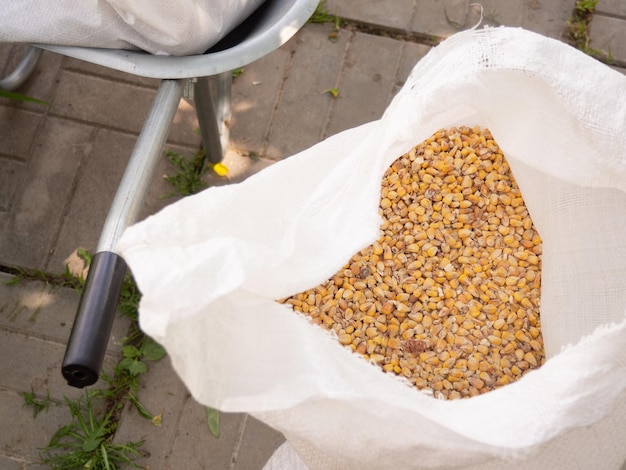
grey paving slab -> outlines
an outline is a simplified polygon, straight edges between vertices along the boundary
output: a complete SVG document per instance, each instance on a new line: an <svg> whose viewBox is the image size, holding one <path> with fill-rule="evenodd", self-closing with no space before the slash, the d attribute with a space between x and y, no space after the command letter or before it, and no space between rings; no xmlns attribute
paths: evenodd
<svg viewBox="0 0 626 470"><path fill-rule="evenodd" d="M350 34L344 31L334 43L328 37L333 28L328 25L310 25L307 29L303 30L297 39L298 43L282 93L269 135L269 145L265 154L269 158L278 159L288 156L312 146L322 138L327 118L333 102L332 96L324 91L338 86L340 73Z"/></svg>
<svg viewBox="0 0 626 470"><path fill-rule="evenodd" d="M19 190L16 194L10 217L0 234L0 262L10 265L42 269L46 267L47 258L55 243L59 225L72 191L77 172L85 158L91 153L93 128L80 124L51 118L46 120L45 124L37 135L33 156L29 159L27 173L19 179Z"/></svg>
<svg viewBox="0 0 626 470"><path fill-rule="evenodd" d="M242 74L233 80L231 109L232 115L230 126L230 144L232 148L247 154L264 155L267 139L273 117L291 61L295 49L294 42L299 41L300 33L291 41L273 53L245 67Z"/></svg>
<svg viewBox="0 0 626 470"><path fill-rule="evenodd" d="M179 104L178 110L174 118L168 137L168 142L173 142L186 145L192 145L199 147L201 143L201 138L198 132L199 127L196 112L193 104L187 100L183 98ZM143 124L144 119L143 117L140 124Z"/></svg>
<svg viewBox="0 0 626 470"><path fill-rule="evenodd" d="M609 54L612 59L626 64L626 18L598 15L595 14L590 24L589 34L590 38L590 47L604 52Z"/></svg>
<svg viewBox="0 0 626 470"><path fill-rule="evenodd" d="M475 25L480 21L480 26L499 26L503 25L510 26L521 26L524 18L524 11L531 2L524 2L517 0L482 0L479 2L468 5L467 17L464 23L465 27L471 27ZM481 12L482 14L482 22L481 19Z"/></svg>
<svg viewBox="0 0 626 470"><path fill-rule="evenodd" d="M74 289L57 287L38 281L29 281L21 280L14 284L9 284L14 278L8 274L0 273L0 327L9 331L39 338L45 340L65 344L68 340L80 297L80 293ZM112 353L119 352L121 340L126 336L129 326L129 322L126 318L118 317L114 323L108 346L108 350Z"/></svg>
<svg viewBox="0 0 626 470"><path fill-rule="evenodd" d="M124 411L115 439L116 442L121 444L132 441L144 440L146 444L142 446L143 457L137 459L136 463L154 470L164 468L172 449L178 430L180 418L189 396L186 388L172 369L167 358L154 362L149 362L148 371L142 379L140 389L137 396L141 403L152 415L161 417L161 424L157 426L151 420L141 417L133 406L129 404Z"/></svg>
<svg viewBox="0 0 626 470"><path fill-rule="evenodd" d="M402 49L396 72L395 81L392 92L392 98L397 93L404 84L413 69L417 64L429 51L430 47L422 44L418 44L410 42L402 43Z"/></svg>
<svg viewBox="0 0 626 470"><path fill-rule="evenodd" d="M518 0L487 0L480 2L467 2L460 0L448 0L444 1L430 0L418 1L411 30L422 35L431 35L442 38L447 37L459 31L476 26L507 26L516 27L520 26L547 36L561 39L567 21L571 16L575 2L571 0L531 0L522 2Z"/></svg>
<svg viewBox="0 0 626 470"><path fill-rule="evenodd" d="M207 424L205 408L190 397L185 404L178 426L177 433L172 451L162 468L169 470L177 470L183 467L192 469L223 470L232 468L234 451L239 445L245 428L247 416L243 414L221 413L220 420L220 435L216 438L210 432Z"/></svg>
<svg viewBox="0 0 626 470"><path fill-rule="evenodd" d="M72 254L78 247L94 252L101 232L103 223L108 212L118 185L135 142L134 136L108 129L101 128L95 131L94 136L90 143L90 158L86 159L76 180L76 186L62 224L59 235L49 267L53 272L59 272L64 266L66 258Z"/></svg>
<svg viewBox="0 0 626 470"><path fill-rule="evenodd" d="M153 89L144 87L118 83L106 79L69 70L64 70L61 75L53 103L53 111L56 115L127 132L139 133L143 121L147 113L155 93Z"/></svg>
<svg viewBox="0 0 626 470"><path fill-rule="evenodd" d="M626 3L622 0L600 0L596 6L594 12L596 14L603 14L610 15L618 17L626 17Z"/></svg>
<svg viewBox="0 0 626 470"><path fill-rule="evenodd" d="M24 398L14 391L0 389L0 421L5 424L0 427L0 461L18 459L24 462L34 462L39 460L39 449L47 446L50 438L58 428L68 423L70 418L68 408L57 403L52 403L47 412L43 411L34 419L32 408L24 406Z"/></svg>
<svg viewBox="0 0 626 470"><path fill-rule="evenodd" d="M49 102L51 102L54 91L58 81L57 77L62 66L63 58L55 54L44 52L39 60L36 68L20 89L19 92L28 96ZM26 49L25 45L14 45L0 44L0 51L4 51L3 56L7 62L2 62L2 77L13 71L15 67L21 60ZM13 103L17 106L23 109L29 109L38 112L42 111L41 105L29 103Z"/></svg>
<svg viewBox="0 0 626 470"><path fill-rule="evenodd" d="M274 452L285 440L284 436L280 433L264 424L253 417L248 415L246 418L246 425L236 457L234 464L231 468L234 470L260 470L264 463L267 462Z"/></svg>
<svg viewBox="0 0 626 470"><path fill-rule="evenodd" d="M13 200L17 190L25 177L26 163L31 151L36 134L43 122L44 118L42 114L33 112L13 106L9 99L2 99L1 103L8 106L0 106L0 122L6 123L2 132L2 139L0 139L0 211L8 211L13 204Z"/></svg>
<svg viewBox="0 0 626 470"><path fill-rule="evenodd" d="M351 33L338 85L339 93L338 97L332 100L332 109L324 133L326 137L381 117L391 97L396 79L396 73L402 50L402 44L392 39L357 32Z"/></svg>
<svg viewBox="0 0 626 470"><path fill-rule="evenodd" d="M439 38L444 38L473 25L467 23L469 4L469 0L420 0L416 5L416 10L410 27L411 31L422 35L433 36Z"/></svg>
<svg viewBox="0 0 626 470"><path fill-rule="evenodd" d="M328 0L324 5L328 12L345 19L386 28L393 30L408 31L411 25L411 20L414 14L416 2L413 0L385 0L373 2L363 1L352 1Z"/></svg>
<svg viewBox="0 0 626 470"><path fill-rule="evenodd" d="M14 106L15 103L3 97L0 101L0 120L3 124L2 135L2 139L0 139L0 155L10 158L26 161L30 154L35 137L44 119L44 109L40 107L36 113L18 106Z"/></svg>
<svg viewBox="0 0 626 470"><path fill-rule="evenodd" d="M574 6L576 2L572 0L533 0L525 2L524 13L524 18L522 24L524 28L556 39L563 40L568 20L572 17Z"/></svg>
<svg viewBox="0 0 626 470"><path fill-rule="evenodd" d="M0 73L3 77L9 74L14 68L19 61L16 57L19 55L20 57L26 50L27 46L23 45L13 44L2 44L0 47Z"/></svg>
<svg viewBox="0 0 626 470"><path fill-rule="evenodd" d="M0 212L7 212L12 204L12 202L18 186L18 181L22 180L25 164L23 162L5 158L0 156L0 167L2 167L2 171L0 173Z"/></svg>
<svg viewBox="0 0 626 470"><path fill-rule="evenodd" d="M0 468L7 470L21 470L25 469L30 462L20 457L14 458L2 455L0 455Z"/></svg>
<svg viewBox="0 0 626 470"><path fill-rule="evenodd" d="M1 368L0 387L15 391L26 391L35 393L39 396L46 396L47 390L50 390L50 396L54 399L61 401L64 395L78 396L80 392L75 389L69 389L61 374L61 365L65 349L61 344L18 333L14 333L3 330L0 333L0 350L3 358L11 358L10 364L4 360Z"/></svg>
<svg viewBox="0 0 626 470"><path fill-rule="evenodd" d="M136 134L140 132L156 92L153 88L139 85L140 81L134 84L123 82L112 81L102 77L77 72L73 70L64 70L54 100L52 110L56 115L121 131ZM178 112L174 119L169 135L169 139L176 142L183 142L194 141L199 143L200 139L194 130L198 127L196 115L193 106L185 100L181 100Z"/></svg>
<svg viewBox="0 0 626 470"><path fill-rule="evenodd" d="M54 272L62 271L67 263L70 256L79 248L95 252L104 221L107 215L130 156L136 143L136 136L109 129L100 129L95 133L91 146L91 155L84 163L77 178L72 199L67 209L48 268ZM159 161L140 214L140 220L149 215L154 213L173 201L164 197L174 189L163 179L165 175L174 175L176 171L163 156ZM192 146L183 147L167 143L163 151L172 150L186 156L195 154ZM193 140L198 141L198 137L194 135ZM181 123L186 118L182 116ZM183 113L178 113L177 118Z"/></svg>

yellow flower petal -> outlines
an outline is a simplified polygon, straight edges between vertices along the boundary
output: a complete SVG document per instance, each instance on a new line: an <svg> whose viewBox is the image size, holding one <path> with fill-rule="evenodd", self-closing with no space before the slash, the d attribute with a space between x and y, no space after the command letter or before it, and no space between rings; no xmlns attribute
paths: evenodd
<svg viewBox="0 0 626 470"><path fill-rule="evenodd" d="M217 175L222 177L228 175L229 171L228 167L221 163L216 163L218 164L213 165L213 170Z"/></svg>

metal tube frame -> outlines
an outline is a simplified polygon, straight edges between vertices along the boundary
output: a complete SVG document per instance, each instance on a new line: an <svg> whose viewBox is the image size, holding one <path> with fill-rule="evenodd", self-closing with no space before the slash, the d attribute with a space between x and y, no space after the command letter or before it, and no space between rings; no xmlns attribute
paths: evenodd
<svg viewBox="0 0 626 470"><path fill-rule="evenodd" d="M159 160L183 92L184 80L163 80L160 85L125 171L106 219L95 254L92 261L65 353L62 366L62 373L70 386L82 388L93 384L98 381L117 308L118 301L127 266L123 259L115 251L116 245L124 230L137 220L151 180Z"/></svg>
<svg viewBox="0 0 626 470"><path fill-rule="evenodd" d="M0 80L0 89L8 91L15 91L26 81L33 71L43 51L43 50L34 46L29 46L24 56L21 61L13 71L6 77Z"/></svg>
<svg viewBox="0 0 626 470"><path fill-rule="evenodd" d="M176 113L183 92L184 80L163 80L159 88L129 161L106 219L97 248L97 252L104 251L115 252L115 246L123 231L129 226L136 221L141 208L153 174L168 136L170 127Z"/></svg>
<svg viewBox="0 0 626 470"><path fill-rule="evenodd" d="M201 77L194 82L192 95L198 120L201 135L208 162L214 164L221 162L228 146L229 138L229 124L231 116L231 98L232 72L228 71L212 77ZM212 87L211 79L215 79L215 87ZM213 96L213 88L215 88L215 100Z"/></svg>
<svg viewBox="0 0 626 470"><path fill-rule="evenodd" d="M232 71L227 71L216 76L216 118L221 139L220 139L223 151L224 153L226 148L227 149L229 141L229 131L231 115L232 76Z"/></svg>

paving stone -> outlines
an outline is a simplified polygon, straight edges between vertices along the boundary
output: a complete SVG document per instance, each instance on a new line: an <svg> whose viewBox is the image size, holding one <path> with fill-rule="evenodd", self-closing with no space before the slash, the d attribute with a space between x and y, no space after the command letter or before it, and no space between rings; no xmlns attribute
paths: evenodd
<svg viewBox="0 0 626 470"><path fill-rule="evenodd" d="M8 284L14 277L0 272L0 327L15 332L40 338L46 340L64 344L68 341L80 298L80 293L75 289L57 287L38 281L19 281L15 284ZM127 335L129 320L120 316L115 322L109 342L108 349L111 353L119 352L121 348L120 342Z"/></svg>
<svg viewBox="0 0 626 470"><path fill-rule="evenodd" d="M600 0L596 6L594 11L594 15L599 13L609 15L617 16L626 17L626 3L622 0Z"/></svg>
<svg viewBox="0 0 626 470"><path fill-rule="evenodd" d="M47 257L55 242L60 222L68 200L71 196L75 176L82 162L91 152L91 141L94 128L80 124L49 118L37 136L33 156L28 163L27 174L20 180L20 184L10 216L0 235L0 263L45 270Z"/></svg>
<svg viewBox="0 0 626 470"><path fill-rule="evenodd" d="M0 103L8 105L6 106L0 106L0 122L4 123L0 133L0 155L14 158L19 160L26 161L31 152L33 143L37 132L42 124L43 116L41 112L34 112L13 106L14 103L6 98L1 98Z"/></svg>
<svg viewBox="0 0 626 470"><path fill-rule="evenodd" d="M13 197L25 177L26 167L25 163L30 155L36 134L44 119L42 115L31 111L12 106L12 102L4 97L1 102L9 106L0 106L0 122L6 123L0 131L0 211L8 211L13 203Z"/></svg>
<svg viewBox="0 0 626 470"><path fill-rule="evenodd" d="M23 178L24 168L25 166L23 162L17 161L0 156L0 211L7 212L12 204L13 198L18 186L18 182Z"/></svg>
<svg viewBox="0 0 626 470"><path fill-rule="evenodd" d="M10 363L4 360L0 368L0 388L16 391L31 391L42 397L50 390L50 397L61 402L65 394L74 397L81 395L78 389L68 387L61 373L61 364L65 350L64 345L21 334L8 332L3 328L0 332L0 350L4 358L11 358Z"/></svg>
<svg viewBox="0 0 626 470"><path fill-rule="evenodd" d="M556 39L563 40L567 22L571 18L575 3L575 0L529 0L525 3L524 10L524 18L521 26L531 31Z"/></svg>
<svg viewBox="0 0 626 470"><path fill-rule="evenodd" d="M139 220L156 213L166 206L175 202L181 198L180 196L175 196L175 188L165 179L176 175L178 170L169 162L165 153L171 151L187 158L193 158L198 151L199 145L195 148L166 143L162 156L157 164L152 180L150 184L145 198L144 205L140 213Z"/></svg>
<svg viewBox="0 0 626 470"><path fill-rule="evenodd" d="M190 397L184 407L179 423L173 449L163 468L169 470L178 470L184 466L191 469L219 470L230 469L233 456L234 449L238 448L246 423L247 415L235 413L220 413L220 435L216 438L210 433L206 419L206 409Z"/></svg>
<svg viewBox="0 0 626 470"><path fill-rule="evenodd" d="M360 22L390 29L405 31L409 30L415 9L415 2L412 0L384 0L375 2L328 0L324 6L330 14L338 16L343 19ZM358 2L358 6L354 5Z"/></svg>
<svg viewBox="0 0 626 470"><path fill-rule="evenodd" d="M590 47L610 54L613 59L622 63L626 63L626 19L606 16L602 15L594 15L590 25L589 33L590 39Z"/></svg>
<svg viewBox="0 0 626 470"><path fill-rule="evenodd" d="M470 4L468 7L468 15L465 24L466 27L472 27L480 23L479 27L488 26L521 26L524 18L524 9L529 2L522 2L518 0L482 0L477 4ZM481 19L481 12L482 14L482 22Z"/></svg>
<svg viewBox="0 0 626 470"><path fill-rule="evenodd" d="M0 468L7 470L25 470L31 462L24 459L20 457L16 458L13 458L6 456L0 454Z"/></svg>
<svg viewBox="0 0 626 470"><path fill-rule="evenodd" d="M294 42L299 42L300 32L293 40L274 52L255 62L245 67L242 74L233 80L231 105L232 115L230 126L230 144L233 149L262 156L265 151L266 142L272 121L272 117L277 104L294 49Z"/></svg>
<svg viewBox="0 0 626 470"><path fill-rule="evenodd" d="M58 242L50 262L50 269L55 272L64 269L65 260L78 248L84 248L94 253L99 239L103 224L122 176L135 141L134 137L108 129L98 129L93 139L90 143L91 147L90 158L85 161L80 173L72 199L59 234Z"/></svg>
<svg viewBox="0 0 626 470"><path fill-rule="evenodd" d="M336 42L331 42L328 37L333 28L328 25L311 25L298 36L297 49L290 67L289 75L285 82L281 99L278 105L269 136L270 144L265 153L268 158L277 159L292 155L313 145L321 140L330 108L333 104L333 98L325 90L337 87L345 51L350 34L346 32L341 33Z"/></svg>
<svg viewBox="0 0 626 470"><path fill-rule="evenodd" d="M13 71L19 60L17 56L21 56L26 50L27 46L25 45L11 44L0 44L0 76L4 77Z"/></svg>
<svg viewBox="0 0 626 470"><path fill-rule="evenodd" d="M0 464L4 463L3 460L23 459L29 462L39 461L39 449L47 446L52 435L62 426L68 423L70 419L69 411L66 406L61 406L55 403L51 403L47 411L40 412L38 416L34 419L32 408L24 405L24 398L14 391L0 389L0 419L5 425L0 427ZM23 468L18 465L12 468Z"/></svg>
<svg viewBox="0 0 626 470"><path fill-rule="evenodd" d="M394 96L402 87L413 69L417 64L429 51L430 47L420 44L408 42L403 44L393 87L392 95Z"/></svg>
<svg viewBox="0 0 626 470"><path fill-rule="evenodd" d="M164 468L174 444L174 440L178 431L180 416L189 396L186 388L172 369L168 357L158 361L149 363L147 373L141 377L140 388L137 397L142 405L155 416L161 416L161 423L158 427L150 420L140 416L135 408L130 404L125 407L115 439L116 443L122 444L132 441L145 440L142 451L145 455L135 461L138 465L147 466L153 470Z"/></svg>
<svg viewBox="0 0 626 470"><path fill-rule="evenodd" d="M198 132L199 127L196 112L193 103L183 98L180 103L168 135L168 142L171 142L180 144L200 146L201 142L201 138Z"/></svg>
<svg viewBox="0 0 626 470"><path fill-rule="evenodd" d="M416 5L416 9L411 26L411 31L417 33L438 38L445 38L474 24L467 24L467 19L469 4L469 0L420 0Z"/></svg>
<svg viewBox="0 0 626 470"><path fill-rule="evenodd" d="M342 68L340 81L338 85L339 95L333 102L331 114L325 130L325 137L376 119L381 117L391 97L396 79L396 70L402 50L402 44L389 38L375 36L357 32L351 38L345 59Z"/></svg>
<svg viewBox="0 0 626 470"><path fill-rule="evenodd" d="M233 470L258 470L264 463L268 461L274 452L285 440L284 436L279 432L267 426L253 417L248 415L244 432Z"/></svg>
<svg viewBox="0 0 626 470"><path fill-rule="evenodd" d="M103 78L67 70L62 72L62 77L55 96L52 111L57 115L117 130L139 134L156 93L154 89L126 83L114 82ZM198 126L195 111L192 104L182 99L178 111L174 119L169 135L169 139L175 142L201 141L194 131Z"/></svg>
<svg viewBox="0 0 626 470"><path fill-rule="evenodd" d="M50 102L57 83L57 76L60 70L62 63L62 56L54 54L44 51L41 56L34 70L17 92L31 97ZM3 45L4 52L0 59L2 66L0 77L4 77L13 71L17 65L21 62L27 49L26 45L16 45L11 46L7 45ZM19 102L14 104L21 109L28 109L37 112L44 112L48 109L39 104Z"/></svg>
<svg viewBox="0 0 626 470"><path fill-rule="evenodd" d="M92 145L92 154L82 169L67 213L63 220L56 247L49 263L50 269L56 272L64 269L69 257L79 248L95 252L104 222L109 212L116 192L136 142L135 136L107 129L101 129L96 132ZM166 150L176 150L185 155L193 155L192 148L167 144L164 148L163 157L159 160L152 179L138 221L156 212L174 201L164 197L173 191L172 186L164 180L163 175L175 175L175 170L164 156Z"/></svg>
<svg viewBox="0 0 626 470"><path fill-rule="evenodd" d="M155 90L148 88L126 84L122 84L101 78L68 70L62 72L53 103L53 111L56 115L110 128L138 134L154 96Z"/></svg>

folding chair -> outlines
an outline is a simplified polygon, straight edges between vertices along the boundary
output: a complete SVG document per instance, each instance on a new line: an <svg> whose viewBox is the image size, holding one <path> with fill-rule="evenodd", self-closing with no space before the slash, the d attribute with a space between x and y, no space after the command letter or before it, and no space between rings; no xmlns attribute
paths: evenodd
<svg viewBox="0 0 626 470"><path fill-rule="evenodd" d="M227 122L230 114L230 90L233 70L248 64L275 50L290 39L308 20L317 6L319 0L266 0L253 14L205 54L189 56L160 56L134 51L74 47L39 44L30 46L22 61L10 75L0 81L0 89L15 90L25 81L34 68L43 49L138 76L162 79L105 221L91 265L63 360L62 373L70 386L81 388L96 383L99 377L112 327L122 283L127 269L126 263L116 252L116 244L124 229L136 221L180 101L186 88L194 102L204 147L209 161L215 163L221 161L228 136ZM216 78L217 99L214 103L210 87L210 77Z"/></svg>

